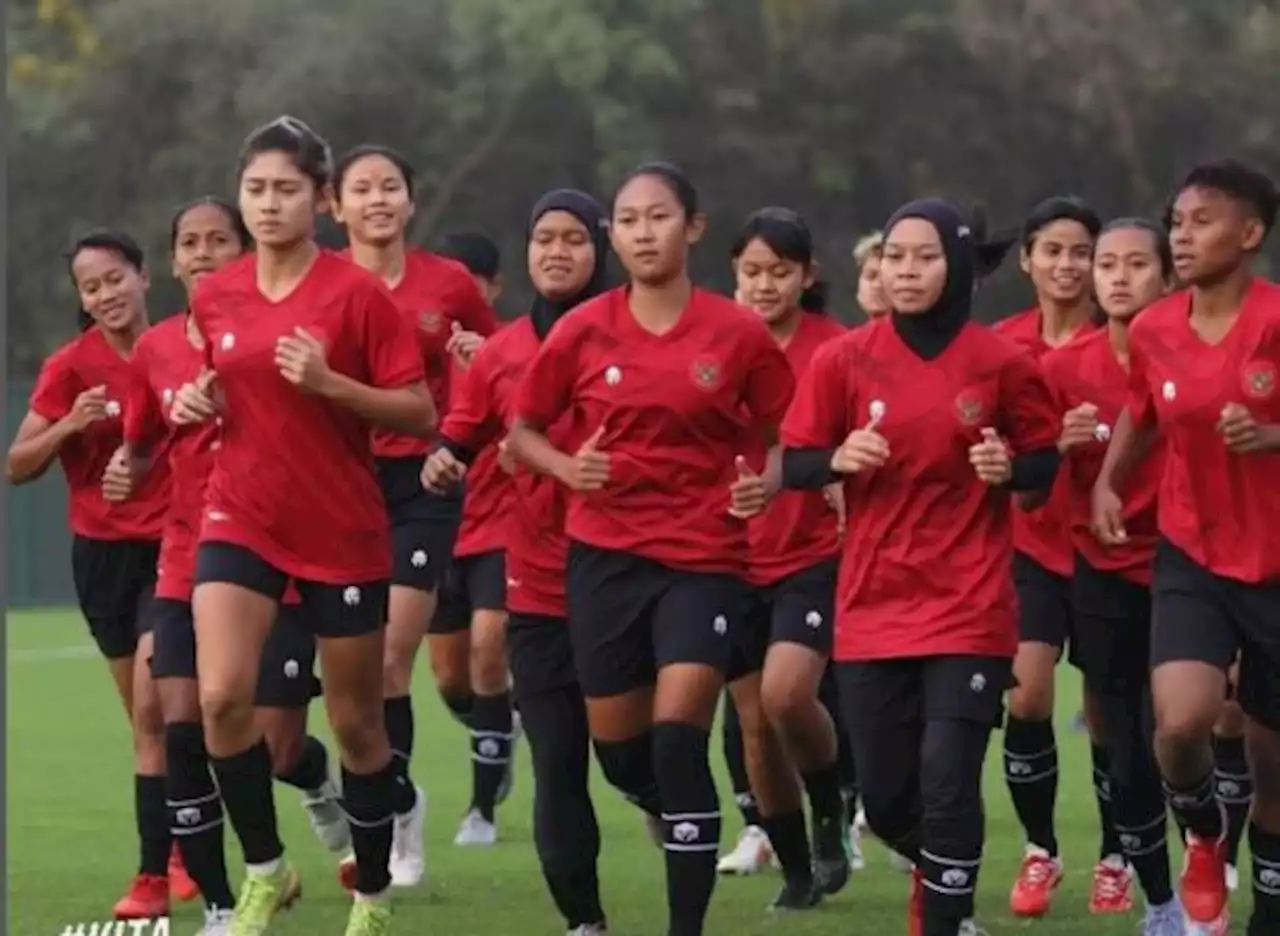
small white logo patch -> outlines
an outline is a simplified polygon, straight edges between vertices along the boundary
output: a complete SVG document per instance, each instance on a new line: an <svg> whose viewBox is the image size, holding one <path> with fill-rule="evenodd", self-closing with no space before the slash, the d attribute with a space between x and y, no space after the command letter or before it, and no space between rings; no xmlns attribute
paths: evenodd
<svg viewBox="0 0 1280 936"><path fill-rule="evenodd" d="M622 371L616 366L609 366L605 371L605 381L608 386L616 386L622 381Z"/></svg>
<svg viewBox="0 0 1280 936"><path fill-rule="evenodd" d="M880 420L884 417L886 410L886 405L883 400L875 399L869 404L868 411L870 419L876 421Z"/></svg>
<svg viewBox="0 0 1280 936"><path fill-rule="evenodd" d="M286 678L292 680L298 677L300 670L300 665L298 661L294 659L287 659L283 666L283 671Z"/></svg>
<svg viewBox="0 0 1280 936"><path fill-rule="evenodd" d="M360 589L354 586L349 586L343 590L343 601L348 606L354 607L359 605L361 600L361 593Z"/></svg>
<svg viewBox="0 0 1280 936"><path fill-rule="evenodd" d="M104 407L106 414L110 417L118 417L121 412L121 406L119 402L115 400L107 400Z"/></svg>
<svg viewBox="0 0 1280 936"><path fill-rule="evenodd" d="M410 564L415 568L425 568L428 562L428 556L425 550L419 549L411 553Z"/></svg>
<svg viewBox="0 0 1280 936"><path fill-rule="evenodd" d="M221 351L229 351L234 348L236 341L235 337L233 333L227 333L222 336L220 343Z"/></svg>
<svg viewBox="0 0 1280 936"><path fill-rule="evenodd" d="M713 620L712 625L714 632L718 635L726 635L728 624L727 618L723 615L716 615Z"/></svg>
<svg viewBox="0 0 1280 936"><path fill-rule="evenodd" d="M1171 402L1175 400L1177 395L1177 389L1175 384L1171 381L1165 381L1162 385L1161 392L1163 399L1167 402Z"/></svg>
<svg viewBox="0 0 1280 936"><path fill-rule="evenodd" d="M815 610L811 610L805 615L805 624L812 629L818 629L822 624L824 619L821 613Z"/></svg>

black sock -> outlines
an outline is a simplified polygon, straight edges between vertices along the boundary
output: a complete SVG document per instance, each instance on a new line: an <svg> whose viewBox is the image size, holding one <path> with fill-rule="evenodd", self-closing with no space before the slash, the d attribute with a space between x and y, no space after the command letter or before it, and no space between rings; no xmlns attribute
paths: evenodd
<svg viewBox="0 0 1280 936"><path fill-rule="evenodd" d="M1091 743L1091 752L1093 771L1093 785L1099 817L1101 834L1100 860L1123 856L1123 848L1118 838L1115 824L1112 797L1112 784L1109 752L1105 747Z"/></svg>
<svg viewBox="0 0 1280 936"><path fill-rule="evenodd" d="M619 742L594 741L593 745L602 770L610 784L620 791L627 800L649 816L660 819L663 811L654 766L654 745L651 731L628 740Z"/></svg>
<svg viewBox="0 0 1280 936"><path fill-rule="evenodd" d="M1227 862L1232 865L1238 865L1240 845L1248 825L1253 796L1253 782L1246 756L1243 738L1214 737L1216 791L1218 799L1226 808L1228 824L1227 833Z"/></svg>
<svg viewBox="0 0 1280 936"><path fill-rule="evenodd" d="M470 720L472 751L473 777L472 807L488 822L493 822L497 795L509 766L512 735L512 713L509 692L496 695L477 695Z"/></svg>
<svg viewBox="0 0 1280 936"><path fill-rule="evenodd" d="M668 936L702 936L705 917L716 882L717 851L721 830L721 814L708 756L709 731L682 723L660 722L653 727L653 759L662 801L665 836L665 856L669 915Z"/></svg>
<svg viewBox="0 0 1280 936"><path fill-rule="evenodd" d="M797 810L793 812L762 818L762 826L768 835L774 853L778 859L787 882L810 886L813 882L812 859L803 810Z"/></svg>
<svg viewBox="0 0 1280 936"><path fill-rule="evenodd" d="M261 740L245 751L226 758L210 757L226 812L241 844L244 860L248 864L267 864L282 857L284 849L278 834L277 818L273 796L271 758L265 740Z"/></svg>
<svg viewBox="0 0 1280 936"><path fill-rule="evenodd" d="M833 761L830 765L811 772L804 773L802 777L813 814L815 823L830 821L843 821L845 817L845 804L842 796L837 762Z"/></svg>
<svg viewBox="0 0 1280 936"><path fill-rule="evenodd" d="M281 775L276 779L305 792L314 792L330 779L328 771L328 755L324 744L313 736L306 736L299 758L286 774Z"/></svg>
<svg viewBox="0 0 1280 936"><path fill-rule="evenodd" d="M395 814L391 799L398 798L397 787L408 786L394 763L394 756L382 769L372 774L355 774L343 767L343 802L350 826L352 846L357 866L355 890L362 895L375 896L383 893L390 885L389 863L392 845Z"/></svg>
<svg viewBox="0 0 1280 936"><path fill-rule="evenodd" d="M403 775L408 776L413 751L415 726L411 696L406 695L384 699L384 715L387 734L396 763L397 768Z"/></svg>
<svg viewBox="0 0 1280 936"><path fill-rule="evenodd" d="M1058 851L1054 816L1058 782L1058 757L1052 721L1026 721L1010 716L1007 721L1004 745L1005 776L1016 812L1023 826L1028 842L1045 850L1051 857L1057 857Z"/></svg>
<svg viewBox="0 0 1280 936"><path fill-rule="evenodd" d="M1266 831L1254 823L1249 826L1248 835L1252 861L1252 887L1254 903L1253 914L1248 925L1247 936L1272 936L1280 931L1280 834Z"/></svg>
<svg viewBox="0 0 1280 936"><path fill-rule="evenodd" d="M446 707L450 712L454 719L465 726L469 726L474 707L476 696L469 691L445 691L441 690L441 698Z"/></svg>
<svg viewBox="0 0 1280 936"><path fill-rule="evenodd" d="M166 876L172 843L169 825L165 791L166 782L164 775L135 775L135 815L140 846L139 874Z"/></svg>
<svg viewBox="0 0 1280 936"><path fill-rule="evenodd" d="M731 697L726 693L722 729L722 749L732 784L733 797L742 817L745 827L763 827L763 820L751 788L746 766L741 729L736 710Z"/></svg>
<svg viewBox="0 0 1280 936"><path fill-rule="evenodd" d="M1161 800L1151 804L1159 814L1145 823L1132 826L1120 825L1117 829L1125 860L1133 867L1149 905L1158 906L1165 904L1173 898L1169 852L1167 842L1167 818Z"/></svg>
<svg viewBox="0 0 1280 936"><path fill-rule="evenodd" d="M1201 839L1213 841L1221 837L1224 823L1223 810L1217 798L1213 771L1211 771L1198 782L1183 789L1176 789L1166 782L1165 791L1170 809L1180 818L1179 823L1185 830Z"/></svg>
<svg viewBox="0 0 1280 936"><path fill-rule="evenodd" d="M180 849L186 869L199 888L207 907L230 910L235 902L230 886L226 867L223 837L224 818L221 799L213 780L204 743L202 726L197 723L174 723L165 727L167 775L166 780L166 796L170 830Z"/></svg>
<svg viewBox="0 0 1280 936"><path fill-rule="evenodd" d="M829 665L819 686L819 700L827 710L834 724L837 741L837 767L841 789L850 810L855 809L858 792L858 782L856 765L850 743L842 722L839 700L838 688L834 667Z"/></svg>

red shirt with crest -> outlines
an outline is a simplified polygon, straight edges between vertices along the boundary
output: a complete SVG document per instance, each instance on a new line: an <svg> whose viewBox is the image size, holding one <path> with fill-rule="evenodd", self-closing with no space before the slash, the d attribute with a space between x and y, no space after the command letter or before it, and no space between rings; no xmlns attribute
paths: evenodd
<svg viewBox="0 0 1280 936"><path fill-rule="evenodd" d="M611 456L611 478L601 491L569 495L567 536L590 546L634 554L683 571L746 574L747 523L730 516L730 487L736 479L735 456L749 454L767 427L777 426L790 401L795 383L787 357L757 315L718 295L695 288L677 323L661 336L642 328L630 310L628 290L620 287L575 308L555 325L531 366L519 394L516 412L521 420L541 432L572 412L586 437L603 428L599 447Z"/></svg>
<svg viewBox="0 0 1280 936"><path fill-rule="evenodd" d="M1216 425L1230 402L1246 407L1259 425L1280 425L1280 286L1259 278L1251 282L1233 326L1217 344L1209 344L1190 326L1191 292L1179 291L1148 308L1131 327L1130 412L1137 425L1155 425L1166 443L1166 454L1159 494L1159 531L1167 540L1214 574L1248 583L1273 583L1280 579L1280 499L1275 491L1280 472L1280 451L1235 454L1226 447Z"/></svg>
<svg viewBox="0 0 1280 936"><path fill-rule="evenodd" d="M838 579L835 659L851 661L950 655L1014 656L1018 641L1017 601L1012 578L1012 504L1008 492L980 482L969 461L969 448L981 441L983 428L995 428L1017 453L1053 448L1059 435L1061 412L1036 362L1025 351L983 326L969 323L939 357L926 362L910 351L887 318L873 321L822 347L803 376L783 427L783 444L791 448L834 448L875 417L892 453L884 467L844 478L848 518Z"/></svg>

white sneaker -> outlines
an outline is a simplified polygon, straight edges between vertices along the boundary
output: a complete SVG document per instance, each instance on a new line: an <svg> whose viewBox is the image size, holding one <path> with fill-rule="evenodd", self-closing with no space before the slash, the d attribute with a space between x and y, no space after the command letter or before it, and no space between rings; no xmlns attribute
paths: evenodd
<svg viewBox="0 0 1280 936"><path fill-rule="evenodd" d="M866 866L865 858L861 846L862 833L855 822L850 829L849 842L850 868L853 872L864 870Z"/></svg>
<svg viewBox="0 0 1280 936"><path fill-rule="evenodd" d="M340 806L340 793L335 783L331 779L325 781L318 789L307 791L302 800L302 804L307 813L312 830L329 852L340 853L349 849L351 844L349 823Z"/></svg>
<svg viewBox="0 0 1280 936"><path fill-rule="evenodd" d="M597 924L583 924L568 932L567 936L608 936L608 930L603 925Z"/></svg>
<svg viewBox="0 0 1280 936"><path fill-rule="evenodd" d="M748 875L756 874L768 865L774 856L770 841L763 829L753 825L743 829L739 836L734 850L719 860L717 870L719 874Z"/></svg>
<svg viewBox="0 0 1280 936"><path fill-rule="evenodd" d="M473 809L464 818L454 839L454 846L490 846L496 843L497 837L496 824L485 820L478 811Z"/></svg>
<svg viewBox="0 0 1280 936"><path fill-rule="evenodd" d="M500 805L508 799L514 786L515 780L516 752L518 743L522 735L522 723L519 713L513 710L512 715L512 729L509 742L508 757L503 777L495 796L495 805Z"/></svg>
<svg viewBox="0 0 1280 936"><path fill-rule="evenodd" d="M894 870L904 874L911 874L915 869L914 864L906 857L891 849L889 851L889 861L890 865Z"/></svg>
<svg viewBox="0 0 1280 936"><path fill-rule="evenodd" d="M195 936L230 936L234 913L232 909L223 909L215 907L206 908L204 926Z"/></svg>
<svg viewBox="0 0 1280 936"><path fill-rule="evenodd" d="M1230 864L1226 864L1224 871L1226 885L1229 892L1237 892L1239 885L1239 872L1237 866Z"/></svg>
<svg viewBox="0 0 1280 936"><path fill-rule="evenodd" d="M979 928L973 919L962 921L958 932L958 936L987 936L986 931Z"/></svg>
<svg viewBox="0 0 1280 936"><path fill-rule="evenodd" d="M854 820L854 826L860 834L869 831L869 825L866 814L865 809L862 804L861 799L859 798L856 812Z"/></svg>
<svg viewBox="0 0 1280 936"><path fill-rule="evenodd" d="M393 887L414 887L422 882L425 868L423 836L423 829L427 804L427 796L421 788L415 785L415 806L406 816L396 816L393 823L393 839L390 863L391 882Z"/></svg>

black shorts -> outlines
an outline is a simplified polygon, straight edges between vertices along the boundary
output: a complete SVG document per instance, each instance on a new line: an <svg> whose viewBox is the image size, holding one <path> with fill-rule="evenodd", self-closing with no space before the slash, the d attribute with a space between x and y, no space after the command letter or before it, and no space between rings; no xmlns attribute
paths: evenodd
<svg viewBox="0 0 1280 936"><path fill-rule="evenodd" d="M796 573L766 587L749 587L746 597L746 607L726 677L731 682L762 669L769 647L776 643L793 643L802 645L824 657L830 657L833 642L837 561L830 560Z"/></svg>
<svg viewBox="0 0 1280 936"><path fill-rule="evenodd" d="M315 640L303 622L299 608L283 605L264 645L255 701L259 707L304 708L320 693L320 681L314 676ZM196 642L191 606L188 602L171 599L156 599L154 607L154 648L150 663L153 678L197 679Z"/></svg>
<svg viewBox="0 0 1280 936"><path fill-rule="evenodd" d="M981 656L939 656L836 663L838 694L845 726L852 737L866 738L887 732L897 732L933 721L968 721L995 728L1002 722L1004 693L1014 684L1010 659Z"/></svg>
<svg viewBox="0 0 1280 936"><path fill-rule="evenodd" d="M745 605L746 585L734 575L677 571L649 559L574 542L570 547L567 580L570 631L579 681L587 698L610 697L654 684L658 668L675 663L700 663L724 672L728 669Z"/></svg>
<svg viewBox="0 0 1280 936"><path fill-rule="evenodd" d="M99 540L76 535L72 544L72 563L73 579L80 607L93 637L104 657L114 660L127 658L135 652L139 635L148 631L151 623L150 604L154 599L160 544L157 540Z"/></svg>
<svg viewBox="0 0 1280 936"><path fill-rule="evenodd" d="M1252 585L1220 576L1202 567L1181 550L1164 540L1157 547L1153 586L1152 669L1168 662L1199 661L1227 671L1239 656L1240 668L1236 696L1244 712L1270 729L1280 731L1280 580Z"/></svg>
<svg viewBox="0 0 1280 936"><path fill-rule="evenodd" d="M292 578L301 599L300 615L310 633L317 638L336 638L360 636L378 632L386 619L389 583L385 580L341 585L308 581ZM197 584L218 582L236 585L280 602L292 577L276 568L249 549L230 543L207 541L198 546L195 579Z"/></svg>
<svg viewBox="0 0 1280 936"><path fill-rule="evenodd" d="M428 627L428 633L440 635L457 633L470 629L473 612L482 610L506 611L506 568L504 551L493 551L454 559L445 577L436 611Z"/></svg>
<svg viewBox="0 0 1280 936"><path fill-rule="evenodd" d="M507 646L513 682L513 691L516 701L578 685L567 619L561 617L511 613L507 628Z"/></svg>
<svg viewBox="0 0 1280 936"><path fill-rule="evenodd" d="M1083 673L1087 685L1099 692L1124 695L1143 692L1149 683L1152 609L1151 590L1147 587L1131 581L1116 573L1098 570L1077 553L1073 581L1074 629L1072 657Z"/></svg>
<svg viewBox="0 0 1280 936"><path fill-rule="evenodd" d="M438 587L446 574L460 522L462 500L459 495L438 495L423 489L420 478L424 458L411 456L396 458L379 458L376 464L390 522L393 544L393 569L391 584L431 592Z"/></svg>
<svg viewBox="0 0 1280 936"><path fill-rule="evenodd" d="M1042 643L1055 647L1061 653L1064 648L1071 646L1070 662L1079 665L1075 657L1073 635L1074 630L1071 580L1053 572L1023 553L1014 552L1013 571L1019 606L1020 641Z"/></svg>

